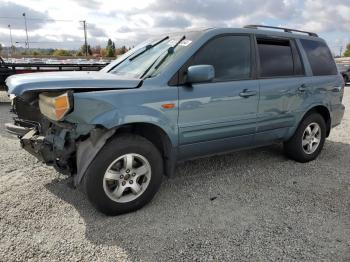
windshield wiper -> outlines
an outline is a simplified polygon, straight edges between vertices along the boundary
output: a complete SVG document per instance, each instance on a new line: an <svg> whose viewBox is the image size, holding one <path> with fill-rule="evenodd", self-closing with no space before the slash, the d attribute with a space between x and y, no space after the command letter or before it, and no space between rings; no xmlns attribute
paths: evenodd
<svg viewBox="0 0 350 262"><path fill-rule="evenodd" d="M161 43L166 40L169 39L169 36L167 36L165 37L152 45L147 45L144 50L130 58L129 57L129 61L133 61L133 60L141 55L152 48L153 48Z"/></svg>
<svg viewBox="0 0 350 262"><path fill-rule="evenodd" d="M169 55L173 54L175 49L186 37L184 36L182 36L180 40L173 46L169 48L167 53L162 59L155 67L155 69L156 71L167 58Z"/></svg>
<svg viewBox="0 0 350 262"><path fill-rule="evenodd" d="M165 51L167 52L166 54L159 63L155 66L155 70L159 68L160 66L166 59L170 54L173 54L174 50L185 38L185 36L183 36L174 46L170 47ZM154 65L158 60L158 59L164 55L164 53L161 54L161 55L157 57L145 71L141 76L140 78L143 78L149 71Z"/></svg>

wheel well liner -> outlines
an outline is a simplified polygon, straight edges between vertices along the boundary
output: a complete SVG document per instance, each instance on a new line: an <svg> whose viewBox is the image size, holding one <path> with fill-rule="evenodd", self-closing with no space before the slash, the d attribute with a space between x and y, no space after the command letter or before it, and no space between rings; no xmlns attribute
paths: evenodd
<svg viewBox="0 0 350 262"><path fill-rule="evenodd" d="M320 105L312 108L305 114L304 118L308 115L314 112L318 113L319 114L324 118L326 125L326 129L327 131L326 136L328 137L330 133L331 129L331 118L330 113L327 107L325 106Z"/></svg>
<svg viewBox="0 0 350 262"><path fill-rule="evenodd" d="M153 124L147 123L132 123L130 124L126 124L122 126L118 127L114 135L115 136L126 133L130 133L134 134L139 135L147 139L155 145L160 152L163 158L164 163L165 175L167 176L171 176L175 173L176 157L176 150L172 144L170 139L164 130L158 126Z"/></svg>

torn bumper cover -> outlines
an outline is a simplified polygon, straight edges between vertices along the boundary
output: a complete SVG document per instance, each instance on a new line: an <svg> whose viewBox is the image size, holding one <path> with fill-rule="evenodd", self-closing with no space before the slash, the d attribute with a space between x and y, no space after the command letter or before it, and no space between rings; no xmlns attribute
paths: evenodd
<svg viewBox="0 0 350 262"><path fill-rule="evenodd" d="M90 131L89 136L84 139L76 139L76 135L73 135L71 130L66 129L52 130L45 136L39 133L38 128L30 128L12 124L6 124L7 131L20 137L21 147L34 156L39 160L53 167L61 173L68 175L74 175L74 184L77 185L80 183L90 164L109 138L115 133L116 129L107 130L99 128L95 128Z"/></svg>
<svg viewBox="0 0 350 262"><path fill-rule="evenodd" d="M34 156L39 160L53 167L58 171L64 174L72 174L75 170L75 165L72 161L73 156L75 151L75 143L67 143L66 138L67 130L62 130L58 133L54 134L50 134L46 136L41 135L36 128L31 128L26 134L22 135L15 133L20 136L20 143L22 148ZM19 127L14 125L7 125L7 130L11 133L10 129L13 130L14 126L16 127L16 132L18 132Z"/></svg>

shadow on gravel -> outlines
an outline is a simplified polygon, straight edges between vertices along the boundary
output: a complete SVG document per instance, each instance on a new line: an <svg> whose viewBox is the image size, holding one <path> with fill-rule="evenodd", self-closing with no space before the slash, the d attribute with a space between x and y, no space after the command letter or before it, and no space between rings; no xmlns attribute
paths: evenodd
<svg viewBox="0 0 350 262"><path fill-rule="evenodd" d="M180 165L174 178L164 180L160 191L149 205L136 212L115 217L107 217L97 212L88 202L82 193L67 186L69 179L56 181L46 185L47 189L76 208L85 221L86 227L86 239L97 245L116 245L124 249L132 261L196 260L263 259L270 260L274 258L298 260L319 259L338 261L350 259L350 212L350 179L348 173L349 168L350 145L327 140L324 150L317 160L303 165L287 159L282 155L282 147L278 145L188 162Z"/></svg>

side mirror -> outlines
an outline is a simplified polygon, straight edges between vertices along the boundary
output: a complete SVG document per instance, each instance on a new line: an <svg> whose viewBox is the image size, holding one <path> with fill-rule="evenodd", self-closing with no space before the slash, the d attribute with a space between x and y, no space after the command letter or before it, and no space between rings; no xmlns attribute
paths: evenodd
<svg viewBox="0 0 350 262"><path fill-rule="evenodd" d="M187 71L187 83L193 83L208 82L214 79L215 75L215 70L213 66L211 65L196 65L194 66L190 66Z"/></svg>

